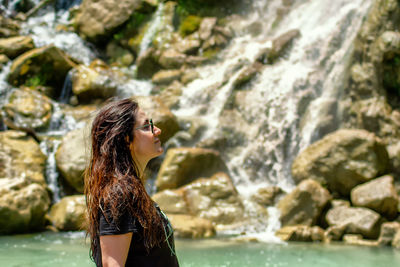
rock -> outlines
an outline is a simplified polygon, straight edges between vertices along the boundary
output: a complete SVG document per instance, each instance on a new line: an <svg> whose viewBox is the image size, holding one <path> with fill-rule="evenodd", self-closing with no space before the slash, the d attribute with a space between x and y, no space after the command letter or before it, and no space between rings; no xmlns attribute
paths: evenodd
<svg viewBox="0 0 400 267"><path fill-rule="evenodd" d="M89 151L87 151L90 131L86 128L77 129L69 132L62 138L62 142L58 148L55 155L57 167L60 173L65 180L79 193L83 193L84 185L83 175L89 155L88 156Z"/></svg>
<svg viewBox="0 0 400 267"><path fill-rule="evenodd" d="M184 198L186 201L190 213L202 218L205 218L217 224L231 224L243 220L244 210L243 205L240 200L237 192L230 178L227 174L221 172L216 174L209 178L202 178L194 181L184 187Z"/></svg>
<svg viewBox="0 0 400 267"><path fill-rule="evenodd" d="M185 148L177 148L169 149L162 164L155 183L158 191L168 189L174 189L190 182L200 177L208 177L219 171L226 171L227 167L221 158L219 153L213 150L197 148Z"/></svg>
<svg viewBox="0 0 400 267"><path fill-rule="evenodd" d="M1 38L0 41L0 53L3 54L12 59L34 48L34 44L32 38L28 36L17 36L19 37Z"/></svg>
<svg viewBox="0 0 400 267"><path fill-rule="evenodd" d="M201 22L198 30L200 39L203 41L207 40L211 36L213 28L214 28L217 22L217 18L213 17L205 17Z"/></svg>
<svg viewBox="0 0 400 267"><path fill-rule="evenodd" d="M380 36L375 41L371 46L371 58L373 62L379 62L379 63L385 60L393 58L400 48L400 33L391 31L386 31Z"/></svg>
<svg viewBox="0 0 400 267"><path fill-rule="evenodd" d="M367 240L363 239L363 236L359 234L347 234L343 236L343 239L344 243L352 245L369 246L378 246L378 245L377 241Z"/></svg>
<svg viewBox="0 0 400 267"><path fill-rule="evenodd" d="M151 78L154 74L155 73L161 69L161 67L158 62L156 54L156 50L153 48L149 48L138 56L136 63L137 67L137 74L138 78Z"/></svg>
<svg viewBox="0 0 400 267"><path fill-rule="evenodd" d="M183 191L179 189L177 190L167 190L169 189L162 191L157 193L152 196L152 198L160 207L165 213L172 214L187 214L188 210L187 205L184 199L183 192Z"/></svg>
<svg viewBox="0 0 400 267"><path fill-rule="evenodd" d="M34 182L42 185L46 184L44 175L46 160L46 156L42 153L38 143L36 143L34 139L23 132L11 130L0 132L0 178L7 178L11 179L16 178L26 179L28 181Z"/></svg>
<svg viewBox="0 0 400 267"><path fill-rule="evenodd" d="M343 236L346 230L346 226L345 225L341 225L339 226L335 225L327 228L324 235L324 241L328 243L329 243L333 240L337 241L342 239Z"/></svg>
<svg viewBox="0 0 400 267"><path fill-rule="evenodd" d="M201 17L193 15L189 15L184 18L179 27L179 31L180 35L184 37L190 34L191 34L199 29L202 19Z"/></svg>
<svg viewBox="0 0 400 267"><path fill-rule="evenodd" d="M140 108L142 108L150 118L152 118L155 125L163 131L159 137L162 143L167 142L174 134L178 132L180 128L176 117L164 103L160 97L153 96L149 97L143 96L136 96L135 99L138 100Z"/></svg>
<svg viewBox="0 0 400 267"><path fill-rule="evenodd" d="M15 86L21 85L25 83L29 85L49 85L59 89L59 95L63 86L67 73L71 68L75 67L75 63L61 50L52 45L34 49L33 49L21 55L14 60L8 76L8 82Z"/></svg>
<svg viewBox="0 0 400 267"><path fill-rule="evenodd" d="M261 188L253 195L252 195L251 199L257 203L263 206L273 206L275 202L275 198L279 195L283 193L282 189L280 187L276 186L268 186L270 187L265 187Z"/></svg>
<svg viewBox="0 0 400 267"><path fill-rule="evenodd" d="M116 91L117 85L114 81L114 77L115 75L111 69L104 65L96 65L92 63L91 66L80 65L73 70L72 75L72 92L77 96L80 103L87 103L96 99L106 99L115 95Z"/></svg>
<svg viewBox="0 0 400 267"><path fill-rule="evenodd" d="M171 108L175 108L178 106L180 97L182 94L182 89L183 85L179 82L177 81L173 81L169 86L162 90L160 94L159 93L159 97L166 106L171 109Z"/></svg>
<svg viewBox="0 0 400 267"><path fill-rule="evenodd" d="M206 238L214 236L216 232L214 227L210 221L202 218L192 217L194 216L186 215L168 214L168 217L174 230L174 236L180 238Z"/></svg>
<svg viewBox="0 0 400 267"><path fill-rule="evenodd" d="M350 202L345 200L335 199L334 198L331 202L331 208L334 208L342 206L346 207L350 207Z"/></svg>
<svg viewBox="0 0 400 267"><path fill-rule="evenodd" d="M258 61L264 64L272 64L283 54L287 47L291 44L293 40L299 36L300 36L300 31L296 29L287 32L279 36L272 41L272 46L268 46L264 49L260 51L257 57L257 61Z"/></svg>
<svg viewBox="0 0 400 267"><path fill-rule="evenodd" d="M179 70L160 70L160 71L154 74L152 78L152 82L159 85L164 85L169 84L175 80L179 80L182 74L183 73Z"/></svg>
<svg viewBox="0 0 400 267"><path fill-rule="evenodd" d="M74 25L76 29L80 34L84 38L95 42L99 42L106 39L109 36L120 26L124 24L134 13L137 10L141 7L141 0L122 0L117 3L111 0L105 0L101 1L93 0L87 0L82 2L74 20Z"/></svg>
<svg viewBox="0 0 400 267"><path fill-rule="evenodd" d="M189 69L184 72L181 77L181 82L186 85L187 84L200 77L200 75L197 71Z"/></svg>
<svg viewBox="0 0 400 267"><path fill-rule="evenodd" d="M159 63L163 68L170 69L177 69L179 68L185 63L186 55L179 52L173 49L168 49L162 53L159 59Z"/></svg>
<svg viewBox="0 0 400 267"><path fill-rule="evenodd" d="M19 33L21 27L20 27L19 23L11 18L3 17L5 16L0 16L0 37L6 37L17 36Z"/></svg>
<svg viewBox="0 0 400 267"><path fill-rule="evenodd" d="M400 248L400 231L397 231L397 232L394 237L391 245L393 246L391 247Z"/></svg>
<svg viewBox="0 0 400 267"><path fill-rule="evenodd" d="M45 216L50 204L50 199L48 193L44 187L36 183L29 183L26 178L2 178L0 181L0 234L9 234L24 233L43 229L45 224Z"/></svg>
<svg viewBox="0 0 400 267"><path fill-rule="evenodd" d="M360 234L367 238L373 239L378 237L378 235L381 223L381 216L377 213L369 209L365 208L361 208L347 207L341 206L329 210L327 213L326 218L327 223L331 226L345 227L344 233L351 234Z"/></svg>
<svg viewBox="0 0 400 267"><path fill-rule="evenodd" d="M382 224L380 234L378 239L378 243L379 245L390 246L392 243L397 232L400 232L400 223L398 222L386 222Z"/></svg>
<svg viewBox="0 0 400 267"><path fill-rule="evenodd" d="M398 212L398 197L393 182L393 177L390 175L386 175L381 177L360 185L356 186L351 192L351 200L354 206L364 207L369 208L385 216L389 219L396 219Z"/></svg>
<svg viewBox="0 0 400 267"><path fill-rule="evenodd" d="M6 55L2 54L0 54L0 64L4 65L5 64L10 60Z"/></svg>
<svg viewBox="0 0 400 267"><path fill-rule="evenodd" d="M207 57L199 56L188 56L186 59L186 64L188 64L190 66L196 66L201 65L205 63L209 60Z"/></svg>
<svg viewBox="0 0 400 267"><path fill-rule="evenodd" d="M305 179L311 179L319 181L327 185L330 191L339 193L343 195L348 195L353 187L361 183L366 182L385 172L388 166L388 155L385 147L380 140L375 135L364 130L352 130L342 129L328 135L311 145L298 155L294 161L292 167L292 176L295 182L297 183Z"/></svg>
<svg viewBox="0 0 400 267"><path fill-rule="evenodd" d="M257 73L259 73L262 68L263 65L261 63L257 62L255 62L255 63L249 66L245 67L234 81L233 83L233 87L236 89L238 89L249 82Z"/></svg>
<svg viewBox="0 0 400 267"><path fill-rule="evenodd" d="M199 36L198 32L196 32L192 34L187 36L176 44L174 46L177 51L188 55L192 55L196 54L201 45L200 37Z"/></svg>
<svg viewBox="0 0 400 267"><path fill-rule="evenodd" d="M286 226L278 230L275 234L279 238L284 241L295 241L304 242L323 241L324 239L324 230L317 226L313 226L297 225L295 226Z"/></svg>
<svg viewBox="0 0 400 267"><path fill-rule="evenodd" d="M47 128L50 122L53 108L52 107L51 100L47 97L39 93L29 89L26 88L22 89L17 89L12 92L9 98L9 102L2 107L5 113L5 123L11 128L19 130L31 131L34 130L42 130ZM6 123L8 119L9 123Z"/></svg>
<svg viewBox="0 0 400 267"><path fill-rule="evenodd" d="M283 226L298 225L298 224L312 226L317 222L323 209L330 200L331 196L328 191L317 182L310 179L308 179L301 182L294 190L279 201L278 206L280 213L280 220Z"/></svg>
<svg viewBox="0 0 400 267"><path fill-rule="evenodd" d="M85 218L86 208L85 195L75 195L73 196L69 196L62 198L59 202L55 204L51 207L49 216L52 223L56 228L62 231L78 231L83 230L83 225Z"/></svg>

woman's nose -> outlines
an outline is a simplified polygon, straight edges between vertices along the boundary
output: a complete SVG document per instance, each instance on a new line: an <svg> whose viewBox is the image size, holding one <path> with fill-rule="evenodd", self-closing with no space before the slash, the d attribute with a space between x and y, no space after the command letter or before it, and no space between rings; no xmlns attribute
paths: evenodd
<svg viewBox="0 0 400 267"><path fill-rule="evenodd" d="M154 133L152 133L156 136L160 135L162 131L161 130L161 129L156 126L154 126Z"/></svg>

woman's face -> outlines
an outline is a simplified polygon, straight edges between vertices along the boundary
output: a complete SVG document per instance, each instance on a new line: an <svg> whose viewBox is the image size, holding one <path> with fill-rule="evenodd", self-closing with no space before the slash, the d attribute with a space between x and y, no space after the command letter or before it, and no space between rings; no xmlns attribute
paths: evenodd
<svg viewBox="0 0 400 267"><path fill-rule="evenodd" d="M158 137L161 133L160 129L154 125L154 133L151 132L151 128L150 126L138 129L135 129L150 123L149 120L150 120L143 111L139 108L138 112L136 116L136 122L134 126L134 137L133 141L130 145L131 152L134 160L138 163L142 165L147 163L150 159L159 156L163 153L163 149L161 145L160 139Z"/></svg>

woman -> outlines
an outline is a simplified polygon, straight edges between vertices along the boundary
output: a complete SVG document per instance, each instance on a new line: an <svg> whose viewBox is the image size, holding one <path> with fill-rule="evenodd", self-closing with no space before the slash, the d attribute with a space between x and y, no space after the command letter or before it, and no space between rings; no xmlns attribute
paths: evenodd
<svg viewBox="0 0 400 267"><path fill-rule="evenodd" d="M149 160L162 154L163 150L158 136L162 133L138 106L138 103L131 99L123 99L109 104L102 108L97 115L92 124L91 137L92 150L90 164L85 173L85 192L88 211L88 226L87 233L90 237L91 243L90 253L97 266L161 266L172 267L179 266L175 253L172 229L167 219L147 193L141 177Z"/></svg>

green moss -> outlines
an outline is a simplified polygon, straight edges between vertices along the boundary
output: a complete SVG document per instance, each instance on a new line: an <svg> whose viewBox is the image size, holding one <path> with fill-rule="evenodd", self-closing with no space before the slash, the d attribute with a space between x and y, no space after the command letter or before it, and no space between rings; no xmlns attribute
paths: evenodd
<svg viewBox="0 0 400 267"><path fill-rule="evenodd" d="M198 16L193 15L189 15L183 20L179 28L179 33L180 33L182 37L184 37L196 31L199 27L202 20L202 18Z"/></svg>
<svg viewBox="0 0 400 267"><path fill-rule="evenodd" d="M28 73L25 79L25 83L24 84L29 87L33 87L47 85L51 80L52 79L53 65L49 63L46 63L41 66L39 72L35 73Z"/></svg>
<svg viewBox="0 0 400 267"><path fill-rule="evenodd" d="M203 56L209 59L211 59L215 58L218 53L219 53L221 49L217 47L215 48L213 48L205 50L202 55Z"/></svg>

